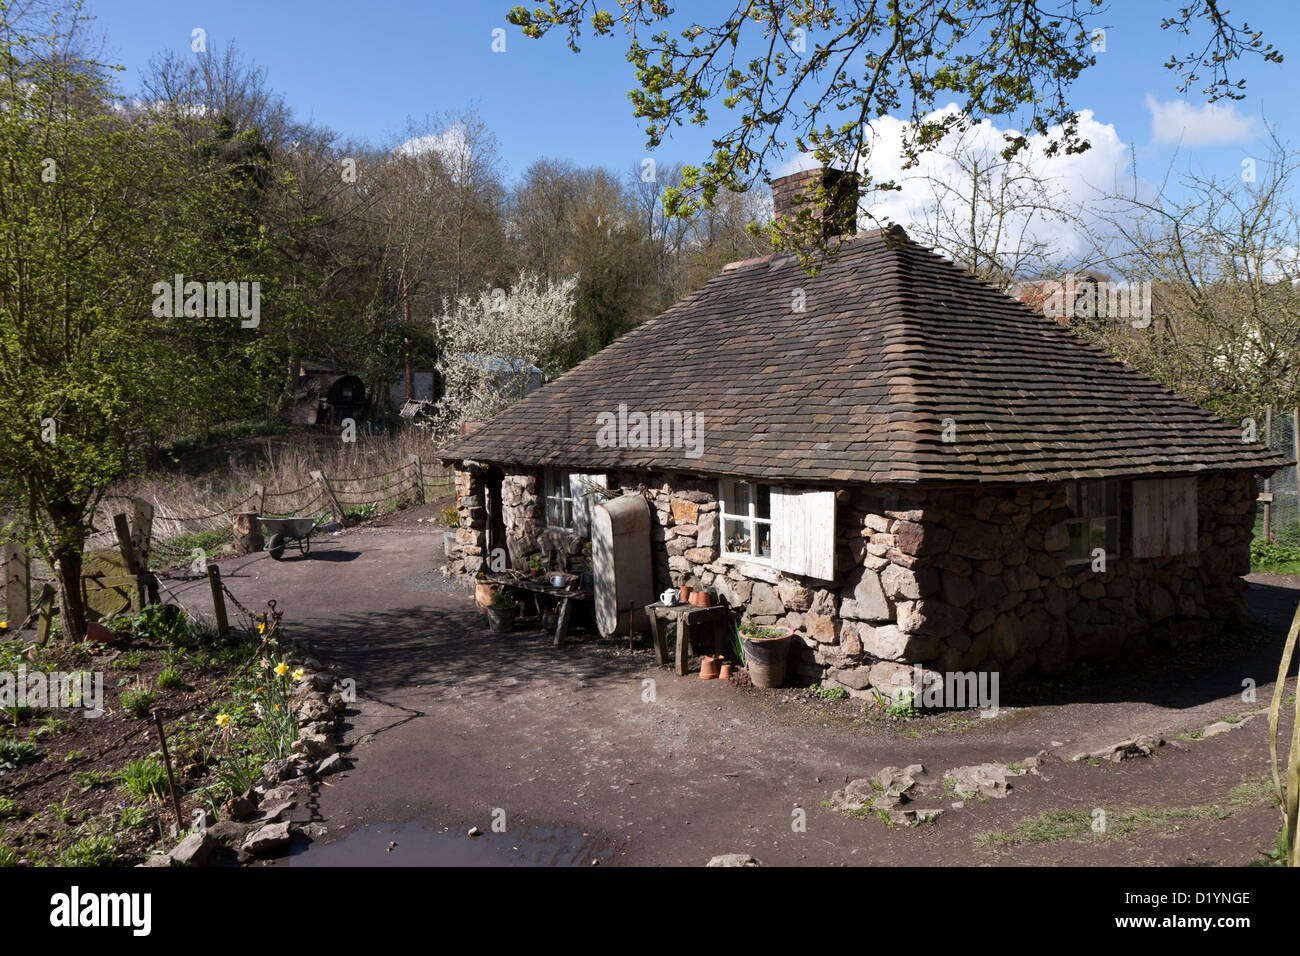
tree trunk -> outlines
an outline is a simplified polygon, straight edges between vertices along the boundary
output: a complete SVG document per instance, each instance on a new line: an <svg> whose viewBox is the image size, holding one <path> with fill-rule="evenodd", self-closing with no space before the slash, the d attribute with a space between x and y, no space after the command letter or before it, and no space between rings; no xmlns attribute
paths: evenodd
<svg viewBox="0 0 1300 956"><path fill-rule="evenodd" d="M59 592L60 624L61 632L64 639L73 642L80 641L86 634L86 617L81 588L81 574L83 563L81 548L68 550L56 555L56 574Z"/></svg>

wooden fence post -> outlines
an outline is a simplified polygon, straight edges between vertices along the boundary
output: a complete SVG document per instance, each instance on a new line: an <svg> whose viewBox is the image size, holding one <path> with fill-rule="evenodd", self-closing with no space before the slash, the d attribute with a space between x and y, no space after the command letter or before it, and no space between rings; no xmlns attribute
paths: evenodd
<svg viewBox="0 0 1300 956"><path fill-rule="evenodd" d="M322 471L317 470L310 472L310 477L315 481L319 483L330 502L340 525L346 526L348 522L344 511L328 481Z"/></svg>
<svg viewBox="0 0 1300 956"><path fill-rule="evenodd" d="M144 499L135 498L130 535L138 569L149 603L155 604L160 602L157 580L149 569L152 540L152 526L154 518L154 507Z"/></svg>
<svg viewBox="0 0 1300 956"><path fill-rule="evenodd" d="M141 610L148 602L148 589L145 582L143 570L140 566L133 542L128 517L124 512L113 515L114 527L120 551L124 559L128 574L135 576L137 583L137 598L133 605L133 610Z"/></svg>
<svg viewBox="0 0 1300 956"><path fill-rule="evenodd" d="M54 586L47 582L43 586L41 593L37 600L37 610L39 615L36 644L43 647L47 642L51 631L53 611L53 604L56 592Z"/></svg>
<svg viewBox="0 0 1300 956"><path fill-rule="evenodd" d="M4 549L5 563L5 598L7 619L16 627L18 622L24 621L31 614L30 573L30 566L24 547L15 541L6 544Z"/></svg>
<svg viewBox="0 0 1300 956"><path fill-rule="evenodd" d="M209 563L207 567L207 574L210 585L218 634L223 641L227 639L229 634L229 627L227 614L221 582L219 567L215 564Z"/></svg>
<svg viewBox="0 0 1300 956"><path fill-rule="evenodd" d="M425 504L425 492L421 462L418 455L412 455L409 459L414 488L414 498L415 504L420 505Z"/></svg>
<svg viewBox="0 0 1300 956"><path fill-rule="evenodd" d="M252 487L253 491L252 498L250 503L252 509L257 515L264 515L265 489L263 485L255 483Z"/></svg>

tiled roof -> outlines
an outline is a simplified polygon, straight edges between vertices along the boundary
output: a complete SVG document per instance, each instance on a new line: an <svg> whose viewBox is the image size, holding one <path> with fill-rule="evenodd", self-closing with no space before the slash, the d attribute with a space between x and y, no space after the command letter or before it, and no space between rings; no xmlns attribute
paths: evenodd
<svg viewBox="0 0 1300 956"><path fill-rule="evenodd" d="M650 468L811 482L1034 481L1231 469L1273 470L1288 460L1261 445L1242 443L1240 428L1222 421L911 240L897 227L848 238L816 277L808 277L792 255L772 256L728 266L696 293L623 337L439 453L443 459L594 469ZM696 458L683 447L601 447L599 412L617 413L620 403L630 412L699 412L703 417L702 453ZM803 291L805 311L794 311L798 289ZM955 441L942 440L950 418Z"/></svg>

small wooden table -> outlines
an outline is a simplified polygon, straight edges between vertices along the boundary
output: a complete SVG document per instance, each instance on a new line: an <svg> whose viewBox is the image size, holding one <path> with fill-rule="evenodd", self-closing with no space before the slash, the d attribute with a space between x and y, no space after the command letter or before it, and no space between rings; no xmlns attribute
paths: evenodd
<svg viewBox="0 0 1300 956"><path fill-rule="evenodd" d="M733 621L736 615L732 608L722 605L700 607L687 604L665 605L658 601L644 608L650 623L657 661L660 666L667 666L667 652L664 622L675 620L677 627L676 652L676 674L683 675L687 674L686 665L690 652L690 639L692 628L697 624L714 623L714 653L719 651L717 625Z"/></svg>
<svg viewBox="0 0 1300 956"><path fill-rule="evenodd" d="M552 645L560 645L566 636L572 614L573 602L577 600L593 600L593 592L576 586L565 588L558 588L551 585L543 578L536 579L512 576L507 574L496 573L486 575L486 581L504 587L527 591L536 596L552 597L559 601L557 625Z"/></svg>

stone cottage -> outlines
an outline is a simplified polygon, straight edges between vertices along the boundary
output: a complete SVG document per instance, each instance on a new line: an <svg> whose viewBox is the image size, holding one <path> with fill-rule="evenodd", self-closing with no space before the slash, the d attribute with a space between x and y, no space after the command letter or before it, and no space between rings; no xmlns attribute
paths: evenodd
<svg viewBox="0 0 1300 956"><path fill-rule="evenodd" d="M1205 632L1240 619L1255 505L1256 480L1287 461L1051 320L974 278L895 228L835 237L835 254L814 278L789 254L729 264L701 289L442 451L456 471L460 526L455 566L473 574L493 558L517 568L548 534L582 540L593 501L600 495L643 494L656 515L652 559L658 588L694 581L757 621L794 629L793 671L859 693L911 684L913 663L937 672L997 670L1004 685L1027 673L1058 674L1075 661ZM779 212L789 212L819 172L773 182Z"/></svg>

